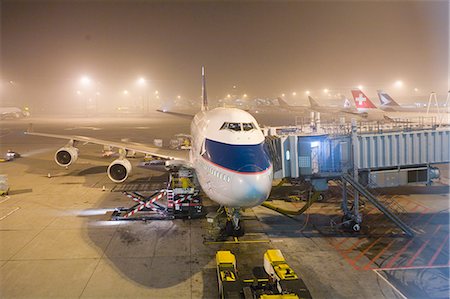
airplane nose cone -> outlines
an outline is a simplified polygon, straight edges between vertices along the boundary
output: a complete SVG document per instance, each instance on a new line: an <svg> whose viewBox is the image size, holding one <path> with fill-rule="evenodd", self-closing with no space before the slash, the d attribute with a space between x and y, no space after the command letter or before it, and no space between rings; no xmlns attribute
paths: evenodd
<svg viewBox="0 0 450 299"><path fill-rule="evenodd" d="M243 175L236 179L233 190L229 190L233 193L233 197L237 199L240 207L251 207L259 205L268 198L271 190L272 184L272 170L270 170L265 173L250 175Z"/></svg>

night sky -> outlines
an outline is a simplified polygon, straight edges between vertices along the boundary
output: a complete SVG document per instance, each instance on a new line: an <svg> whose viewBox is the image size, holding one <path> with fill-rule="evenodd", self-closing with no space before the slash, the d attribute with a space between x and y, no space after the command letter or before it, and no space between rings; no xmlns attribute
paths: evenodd
<svg viewBox="0 0 450 299"><path fill-rule="evenodd" d="M200 94L200 65L207 67L209 97L215 99L224 98L236 84L235 94L247 93L250 97L275 97L283 93L297 92L297 97L288 101L297 102L305 100L304 90L309 90L319 98L323 87L338 92L345 92L361 83L369 94L374 94L376 89L384 89L404 98L415 95L413 89L417 87L425 99L432 89L445 97L449 82L449 1L400 1L346 2L342 1L308 2L186 2L126 1L1 1L1 38L2 102L8 104L60 107L62 102L72 105L76 100L73 95L79 88L79 77L86 75L96 82L96 87L112 101L120 101L120 92L126 89L133 93L133 84L140 75L148 80L148 93L158 89L162 98L172 98L180 94L183 98L196 99ZM393 86L394 80L404 80L403 90L396 90Z"/></svg>

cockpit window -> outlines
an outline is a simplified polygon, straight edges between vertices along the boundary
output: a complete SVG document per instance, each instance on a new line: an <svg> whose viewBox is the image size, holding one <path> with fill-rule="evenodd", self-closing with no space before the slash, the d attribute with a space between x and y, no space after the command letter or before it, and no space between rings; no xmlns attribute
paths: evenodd
<svg viewBox="0 0 450 299"><path fill-rule="evenodd" d="M242 126L244 131L249 131L255 129L256 129L254 124L252 123L243 123Z"/></svg>
<svg viewBox="0 0 450 299"><path fill-rule="evenodd" d="M241 124L239 123L229 123L228 125L228 129L236 131L241 131Z"/></svg>
<svg viewBox="0 0 450 299"><path fill-rule="evenodd" d="M241 128L241 123L230 123L226 122L222 125L221 130L222 130L226 129L234 131L239 131L243 130Z"/></svg>

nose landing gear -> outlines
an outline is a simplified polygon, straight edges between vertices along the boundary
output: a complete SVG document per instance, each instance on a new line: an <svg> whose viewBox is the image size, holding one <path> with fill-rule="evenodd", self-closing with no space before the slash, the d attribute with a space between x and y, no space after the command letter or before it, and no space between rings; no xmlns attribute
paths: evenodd
<svg viewBox="0 0 450 299"><path fill-rule="evenodd" d="M227 221L225 227L225 233L230 236L236 237L240 237L244 235L245 231L244 230L243 223L240 218L240 209L238 208L230 208L224 207L227 217Z"/></svg>

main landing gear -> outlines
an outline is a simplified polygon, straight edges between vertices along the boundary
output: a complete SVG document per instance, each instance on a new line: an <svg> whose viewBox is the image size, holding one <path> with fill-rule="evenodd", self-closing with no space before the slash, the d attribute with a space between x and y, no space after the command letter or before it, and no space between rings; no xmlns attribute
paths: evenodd
<svg viewBox="0 0 450 299"><path fill-rule="evenodd" d="M239 237L243 236L245 232L244 230L243 223L240 218L240 209L238 208L230 208L224 207L224 209L226 213L227 219L225 227L225 232L228 236Z"/></svg>

